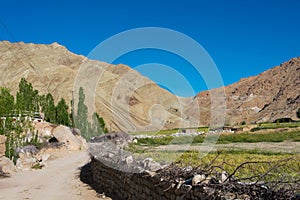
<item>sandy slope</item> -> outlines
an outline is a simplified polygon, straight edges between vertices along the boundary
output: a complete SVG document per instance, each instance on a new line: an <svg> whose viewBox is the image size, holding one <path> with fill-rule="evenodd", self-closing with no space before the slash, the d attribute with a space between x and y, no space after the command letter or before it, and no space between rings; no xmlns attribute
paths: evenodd
<svg viewBox="0 0 300 200"><path fill-rule="evenodd" d="M12 199L16 200L23 199L40 199L47 200L68 198L73 200L90 199L88 200L99 199L97 193L88 186L80 181L79 177L80 168L89 161L89 157L86 151L80 151L82 152L61 153L58 158L48 161L46 167L41 170L27 171L21 172L16 174L10 178L2 179L0 181L0 199Z"/></svg>

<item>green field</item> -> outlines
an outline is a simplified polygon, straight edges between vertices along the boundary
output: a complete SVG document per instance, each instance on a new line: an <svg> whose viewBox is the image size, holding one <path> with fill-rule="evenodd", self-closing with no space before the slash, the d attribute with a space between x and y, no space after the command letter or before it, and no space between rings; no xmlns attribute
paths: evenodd
<svg viewBox="0 0 300 200"><path fill-rule="evenodd" d="M242 146L245 143L258 143L263 142L275 144L275 149L277 147L276 143L287 142L287 146L291 142L300 142L300 131L291 129L288 131L258 132L252 132L216 135L202 135L194 137L183 136L175 138L168 135L175 130L167 131L161 131L160 134L164 134L167 136L160 138L150 138L138 139L138 144L131 144L129 150L133 152L137 157L141 158L152 157L153 159L162 163L176 163L182 166L189 166L200 167L201 169L208 170L214 166L220 171L224 170L229 174L234 173L234 177L241 179L245 178L249 181L264 181L264 182L281 179L283 181L300 180L300 157L299 153L278 152L259 149L220 149L205 153L205 152L192 151L174 150L162 150L160 147L171 144L176 146L186 144L191 144L194 146L200 145L205 140L217 140L216 144L224 144L241 143ZM260 126L274 128L274 124L264 124ZM290 126L290 122L279 127Z"/></svg>
<svg viewBox="0 0 300 200"><path fill-rule="evenodd" d="M134 135L146 135L150 136L155 135L167 135L165 136L173 134L179 131L180 131L177 127L176 129L166 130L153 131L137 132L132 132L129 134ZM199 132L208 132L209 128L207 127L198 127L197 130ZM191 127L190 129L192 129Z"/></svg>
<svg viewBox="0 0 300 200"><path fill-rule="evenodd" d="M290 141L300 141L300 131L293 131L289 132L283 132L261 133L251 133L229 134L223 134L219 136L217 135L206 135L208 136L201 135L193 137L187 136L183 136L176 138L171 136L167 136L162 138L144 138L138 139L138 145L156 146L160 145L177 144L183 144L194 143L192 144L202 143L206 140L217 140L217 144L237 143L240 142L254 143L261 142L282 142L287 140Z"/></svg>
<svg viewBox="0 0 300 200"><path fill-rule="evenodd" d="M258 126L252 129L251 128L251 132L253 132L261 130L279 129L291 128L295 128L300 127L300 122L290 122L286 123L264 123L258 124Z"/></svg>
<svg viewBox="0 0 300 200"><path fill-rule="evenodd" d="M269 151L263 151L255 149L253 150L223 150L213 151L206 154L195 151L154 151L150 149L140 149L131 147L131 151L135 153L135 157L142 159L145 158L150 157L161 163L175 163L183 167L188 166L197 167L205 171L214 170L218 172L225 171L229 174L234 173L234 177L238 179L244 179L250 181L262 181L266 182L280 179L283 181L287 181L300 180L300 154L284 153L277 153Z"/></svg>

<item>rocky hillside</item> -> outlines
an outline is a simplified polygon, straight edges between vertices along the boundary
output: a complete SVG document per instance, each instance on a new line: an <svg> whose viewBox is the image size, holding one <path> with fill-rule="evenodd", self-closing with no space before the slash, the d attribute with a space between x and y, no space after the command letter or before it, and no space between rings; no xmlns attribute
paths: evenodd
<svg viewBox="0 0 300 200"><path fill-rule="evenodd" d="M161 88L156 84L129 67L124 65L110 65L106 63L87 59L83 56L73 54L64 47L56 43L49 45L4 42L0 42L0 86L7 86L15 95L20 79L25 76L41 94L52 93L56 102L63 96L69 103L72 98L72 91L75 90L75 106L78 99L77 94L79 87L83 87L86 95L86 103L89 107L90 113L97 111L105 120L109 130L122 130L126 131L147 130L155 130L163 128L188 127L198 125L208 125L210 121L211 102L210 98L212 91L203 91L193 98L180 98ZM282 117L290 117L295 118L296 109L300 106L300 58L295 58L257 76L243 79L236 83L220 89L225 91L226 97L226 123L235 124L244 121L249 122L270 121ZM201 114L197 112L199 106ZM200 118L200 124L196 123Z"/></svg>
<svg viewBox="0 0 300 200"><path fill-rule="evenodd" d="M182 105L181 100L167 91L161 88L156 84L129 67L124 65L110 65L106 63L87 59L82 56L73 54L64 47L56 43L49 45L14 43L4 41L0 43L0 86L7 86L15 95L18 89L18 83L23 76L37 89L43 94L52 93L56 102L62 97L71 102L73 89L75 92L75 106L78 99L77 95L79 87L83 87L85 92L86 100L90 113L96 110L104 119L109 130L123 130L127 131L144 130L155 130L163 128L170 128L190 125L187 120L182 120L180 114Z"/></svg>
<svg viewBox="0 0 300 200"><path fill-rule="evenodd" d="M247 122L260 122L273 121L279 118L288 117L295 119L297 119L296 115L296 111L300 105L300 57L294 58L282 64L264 72L260 75L242 79L238 82L220 89L225 91L227 100L226 119L226 124L238 124L244 121ZM205 124L209 123L206 116L209 116L209 112L205 111L204 108L210 107L210 91L205 91L198 94L194 100L199 104L200 108L203 108L202 116L204 116L201 121Z"/></svg>

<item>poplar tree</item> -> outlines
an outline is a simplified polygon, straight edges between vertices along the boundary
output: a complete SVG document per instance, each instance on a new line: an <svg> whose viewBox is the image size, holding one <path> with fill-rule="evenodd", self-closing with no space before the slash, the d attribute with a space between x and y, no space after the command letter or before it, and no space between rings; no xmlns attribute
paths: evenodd
<svg viewBox="0 0 300 200"><path fill-rule="evenodd" d="M88 107L84 104L85 99L84 89L81 87L80 87L79 92L79 98L77 108L77 114L75 119L76 123L76 125L80 130L82 135L87 139L89 139L88 136L89 125L88 120Z"/></svg>
<svg viewBox="0 0 300 200"><path fill-rule="evenodd" d="M64 98L60 98L62 99L58 102L56 109L56 122L59 124L69 126L70 124L70 119L68 111L68 107Z"/></svg>
<svg viewBox="0 0 300 200"><path fill-rule="evenodd" d="M13 114L14 106L15 108L14 102L14 98L10 93L9 89L2 87L1 86L0 93L0 117L8 116L9 115Z"/></svg>
<svg viewBox="0 0 300 200"><path fill-rule="evenodd" d="M51 123L56 123L56 108L54 103L54 99L51 93L48 93L45 98L44 102L42 104L42 111L43 111L45 116L45 120Z"/></svg>
<svg viewBox="0 0 300 200"><path fill-rule="evenodd" d="M32 84L27 82L28 81L24 78L23 77L20 81L19 85L19 89L17 93L16 100L16 106L20 113L21 112L27 111L30 112L35 112L39 111L39 98L38 91L33 89Z"/></svg>

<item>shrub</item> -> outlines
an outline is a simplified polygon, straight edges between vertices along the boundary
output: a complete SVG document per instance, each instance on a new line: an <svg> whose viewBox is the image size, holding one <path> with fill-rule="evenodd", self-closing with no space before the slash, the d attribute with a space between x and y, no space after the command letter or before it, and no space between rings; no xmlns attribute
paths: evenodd
<svg viewBox="0 0 300 200"><path fill-rule="evenodd" d="M290 118L278 118L280 119L276 119L273 123L282 123L293 122L295 121Z"/></svg>

